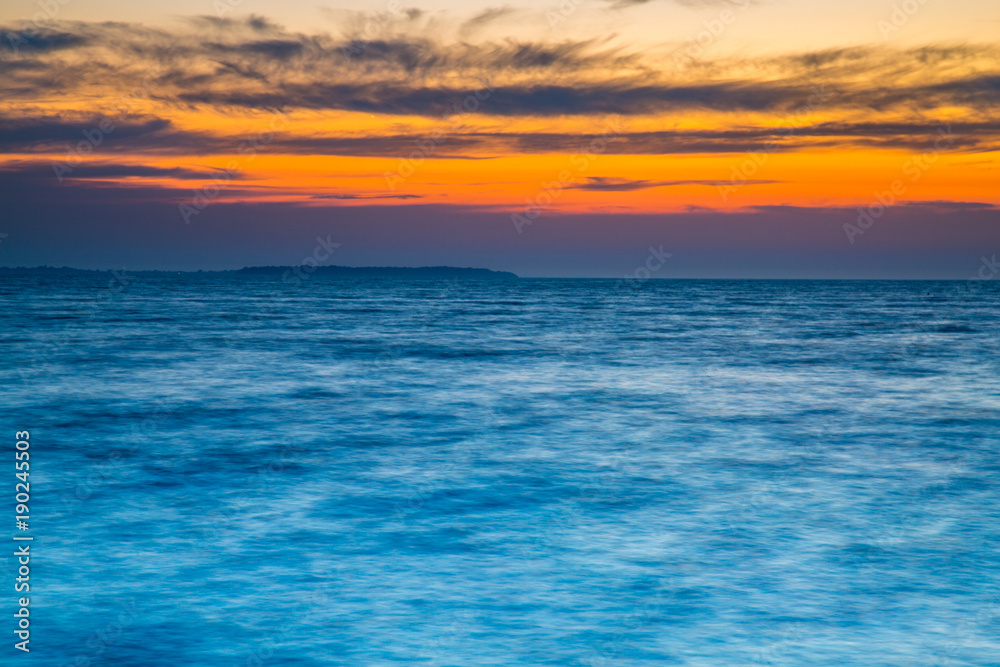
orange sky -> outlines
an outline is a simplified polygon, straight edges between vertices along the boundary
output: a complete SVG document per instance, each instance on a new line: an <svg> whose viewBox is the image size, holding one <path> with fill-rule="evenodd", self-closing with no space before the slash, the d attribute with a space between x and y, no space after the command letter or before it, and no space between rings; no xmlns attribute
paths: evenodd
<svg viewBox="0 0 1000 667"><path fill-rule="evenodd" d="M808 48L791 35L806 28L802 2L785 2L785 11L735 0L727 3L639 5L629 9L589 6L542 30L546 9L447 6L333 13L309 30L309 6L295 2L266 16L234 11L198 17L159 16L106 23L120 8L90 3L93 20L77 20L78 7L27 24L8 6L0 64L0 171L50 181L129 201L136 197L176 208L185 223L210 205L268 202L300 207L453 205L518 216L529 214L669 214L690 211L732 212L779 206L853 209L883 202L1000 205L1000 91L1000 47L979 29L994 20L991 5L967 1L963 19L930 6L885 31L885 8L853 4L854 24L840 10ZM671 21L657 40L644 24L654 14ZM600 18L622 30L612 37L587 33ZM692 49L702 29L712 33Z"/></svg>

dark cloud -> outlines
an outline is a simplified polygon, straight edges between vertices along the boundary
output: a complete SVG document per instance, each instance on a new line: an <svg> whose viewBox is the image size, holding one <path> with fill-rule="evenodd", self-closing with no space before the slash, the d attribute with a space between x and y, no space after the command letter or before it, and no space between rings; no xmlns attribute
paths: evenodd
<svg viewBox="0 0 1000 667"><path fill-rule="evenodd" d="M972 152L995 150L1000 146L1000 121L945 123L825 123L795 128L743 127L726 130L670 130L649 132L565 133L490 133L458 132L435 139L433 152L426 152L426 136L395 134L350 137L305 135L291 131L277 133L265 149L275 153L383 157L403 157L422 145L421 154L430 159L486 159L490 156L511 153L587 153L595 142L600 142L605 152L619 154L741 153L755 150L788 151L806 148L869 147L919 151L934 150L947 133L949 150ZM254 137L235 135L214 135L177 129L166 119L148 118L116 123L113 132L102 136L99 153L153 152L163 154L228 154ZM30 118L0 118L0 153L65 153L93 134L104 118L80 120L47 116Z"/></svg>
<svg viewBox="0 0 1000 667"><path fill-rule="evenodd" d="M314 199L323 200L367 200L390 199L398 199L402 200L421 199L423 195L405 194L379 194L373 195L351 194L325 194L323 195L315 195L310 198Z"/></svg>
<svg viewBox="0 0 1000 667"><path fill-rule="evenodd" d="M53 116L18 118L0 118L0 152L62 150L81 141L100 142L111 139L136 145L135 140L147 138L151 135L163 134L170 126L170 122L159 118L118 121L115 113L107 117L99 117L82 120L74 120ZM110 132L100 129L103 122L105 128L110 128Z"/></svg>
<svg viewBox="0 0 1000 667"><path fill-rule="evenodd" d="M485 143L488 139L519 152L586 152L593 141L607 141L606 152L624 154L722 153L751 151L766 148L773 151L795 150L807 147L879 147L921 151L933 149L942 136L949 135L949 149L971 151L995 150L1000 144L1000 121L974 123L822 123L810 126L784 128L764 127L745 127L728 130L675 130L651 132L627 132L606 137L599 134L574 135L570 134L537 133L516 135L478 135Z"/></svg>
<svg viewBox="0 0 1000 667"><path fill-rule="evenodd" d="M478 113L501 116L553 116L606 114L639 115L692 109L764 111L789 111L810 95L809 89L787 84L736 82L686 86L616 84L612 83L565 85L520 85L496 86L486 94L484 82L477 87L482 101L468 102ZM177 93L181 102L227 107L332 109L404 115L441 116L462 110L462 105L474 91L467 88L418 87L388 82L327 84L318 83L286 85L259 92L212 89Z"/></svg>
<svg viewBox="0 0 1000 667"><path fill-rule="evenodd" d="M567 186L567 189L574 189L594 191L631 191L654 188L691 185L704 186L713 186L728 185L730 181L693 179L687 180L657 181L649 180L635 180L613 177L587 177L584 183ZM747 180L742 185L755 185L779 183L781 181L767 180Z"/></svg>
<svg viewBox="0 0 1000 667"><path fill-rule="evenodd" d="M107 163L84 163L73 167L68 173L63 174L63 179L83 180L94 179L149 178L162 178L200 180L207 180L219 177L222 171L213 169L163 168L145 165L134 165ZM44 178L48 179L56 177L55 163L32 161L15 161L0 165L0 173L6 178ZM241 174L227 174L227 178L235 180L242 178Z"/></svg>
<svg viewBox="0 0 1000 667"><path fill-rule="evenodd" d="M252 14L245 17L226 17L207 15L201 15L187 18L187 20L194 25L205 25L216 31L221 31L233 33L249 32L258 33L276 33L284 31L280 25L263 16Z"/></svg>
<svg viewBox="0 0 1000 667"><path fill-rule="evenodd" d="M567 186L567 189L575 189L593 191L631 191L668 186L682 183L678 181L672 182L663 181L635 180L613 177L587 177L583 183Z"/></svg>
<svg viewBox="0 0 1000 667"><path fill-rule="evenodd" d="M480 159L507 153L588 153L594 141L602 143L606 152L620 154L739 153L756 150L787 151L805 148L846 147L869 147L919 151L934 150L947 137L949 150L972 152L996 150L1000 143L1000 121L946 123L826 123L792 128L742 127L726 130L670 130L650 132L560 133L490 133L458 132L437 138L432 152L421 151L427 158ZM146 118L115 122L112 133L94 134L106 118L72 119L52 116L20 118L0 118L0 153L63 153L73 150L89 137L100 137L100 153L154 152L164 154L209 154L230 153L254 137L235 135L216 135L177 129L166 119ZM396 134L348 137L315 136L292 131L278 132L265 150L277 153L380 157L396 157L410 154L426 136Z"/></svg>
<svg viewBox="0 0 1000 667"><path fill-rule="evenodd" d="M353 62L360 63L370 63L395 65L405 71L411 73L419 69L427 69L435 67L440 57L429 42L404 40L387 40L373 39L367 40L355 39L341 49L350 54Z"/></svg>
<svg viewBox="0 0 1000 667"><path fill-rule="evenodd" d="M215 44L208 45L211 48L222 52L241 53L263 56L267 58L282 60L287 60L302 53L305 48L304 44L299 41L283 39L275 39L273 40L253 41L237 45Z"/></svg>
<svg viewBox="0 0 1000 667"><path fill-rule="evenodd" d="M998 50L991 46L933 47L906 50L860 47L758 58L749 69L745 60L679 63L609 46L606 40L445 42L431 34L392 32L373 38L345 40L322 34L308 35L292 32L258 17L242 20L199 17L184 30L171 31L134 25L55 22L49 32L37 35L38 48L29 55L0 58L0 94L25 103L37 99L40 91L56 90L67 95L105 91L124 93L135 88L152 69L160 73L146 85L148 97L160 103L249 108L340 110L388 114L438 116L447 113L489 81L490 93L475 109L476 114L502 116L553 116L603 114L638 115L691 111L793 113L822 90L822 107L827 110L928 113L958 106L989 115L1000 105L1000 75L997 71ZM471 19L475 26L506 15L507 8L493 8Z"/></svg>
<svg viewBox="0 0 1000 667"><path fill-rule="evenodd" d="M372 70L392 77L394 66L406 73L420 71L427 75L472 73L478 78L507 71L538 70L558 70L570 73L604 67L639 67L639 59L632 55L625 55L614 49L601 51L594 40L537 43L509 40L499 43L469 44L465 43L446 45L431 39L415 36L378 39L353 39L346 43L318 46L315 54L325 54L331 57L348 55L348 65L364 64L378 67ZM345 71L337 70L334 74L344 75ZM356 72L363 75L371 72Z"/></svg>
<svg viewBox="0 0 1000 667"><path fill-rule="evenodd" d="M929 94L935 97L941 97L949 99L957 104L996 109L1000 104L1000 74L989 74L960 79L926 86L922 89L922 93Z"/></svg>
<svg viewBox="0 0 1000 667"><path fill-rule="evenodd" d="M86 37L78 34L41 29L29 28L20 30L4 29L1 33L3 46L17 53L25 52L30 53L54 51L82 46L87 43Z"/></svg>

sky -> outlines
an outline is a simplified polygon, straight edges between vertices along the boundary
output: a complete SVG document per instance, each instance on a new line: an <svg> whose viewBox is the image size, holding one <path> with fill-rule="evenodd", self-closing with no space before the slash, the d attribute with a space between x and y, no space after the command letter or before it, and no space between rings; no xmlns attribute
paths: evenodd
<svg viewBox="0 0 1000 667"><path fill-rule="evenodd" d="M657 277L979 278L1000 249L1000 3L984 0L829 1L785 0L554 0L525 5L451 0L330 4L290 0L181 0L168 5L100 0L7 0L0 9L0 266L68 265L82 268L227 269L260 264L299 264L325 242L331 265L479 266L531 276Z"/></svg>

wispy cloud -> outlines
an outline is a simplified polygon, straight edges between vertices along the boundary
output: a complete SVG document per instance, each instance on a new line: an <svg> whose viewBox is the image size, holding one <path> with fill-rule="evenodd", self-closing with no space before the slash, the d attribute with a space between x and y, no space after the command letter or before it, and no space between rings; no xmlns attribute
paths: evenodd
<svg viewBox="0 0 1000 667"><path fill-rule="evenodd" d="M882 112L912 110L927 112L957 106L992 115L1000 101L1000 50L991 46L940 47L892 51L882 47L840 49L757 59L749 69L745 61L718 61L693 65L687 73L678 72L668 61L594 40L547 42L521 41L445 42L429 34L399 34L354 43L363 47L352 55L344 50L349 43L329 35L292 33L259 18L240 21L204 17L172 31L127 24L96 24L57 22L34 38L48 48L2 56L0 89L7 100L32 101L40 90L56 88L66 93L128 90L151 67L161 72L153 98L163 103L225 107L338 110L405 115L441 115L452 101L489 78L496 92L476 113L500 116L553 116L600 114L643 115L703 109L718 112L784 112L801 103L818 84L829 90L829 107ZM507 14L507 8L496 8L471 19L483 24Z"/></svg>
<svg viewBox="0 0 1000 667"><path fill-rule="evenodd" d="M773 144L775 152L842 147L859 147L922 151L932 146L939 135L941 123L887 122L836 123L828 122L796 127L793 133L784 128L748 126L729 129L697 129L625 132L605 139L608 153L658 155L704 153L741 153L757 149L764 144ZM146 117L120 124L101 149L107 153L124 155L139 152L167 155L228 154L248 137L182 129L167 119ZM573 153L603 136L598 133L513 132L464 130L447 137L427 159L481 159L507 154ZM0 117L0 153L61 153L99 125L101 117L73 118L44 117ZM396 157L413 151L415 137L411 134L369 133L351 137L322 135L307 130L276 136L270 145L274 153L374 157ZM1000 144L1000 121L950 123L954 150L973 152L996 150Z"/></svg>
<svg viewBox="0 0 1000 667"><path fill-rule="evenodd" d="M487 8L461 24L460 29L460 33L464 35L469 35L490 24L516 13L517 10L512 7L506 6Z"/></svg>
<svg viewBox="0 0 1000 667"><path fill-rule="evenodd" d="M69 174L63 177L70 180L92 180L101 179L118 180L127 178L205 180L217 177L221 171L213 169L196 169L176 167L164 168L146 165L106 163L97 162L79 165ZM53 175L52 163L32 161L13 161L0 165L0 173L8 177L16 175L21 178L40 178L51 179ZM232 174L231 178L241 179L241 174Z"/></svg>
<svg viewBox="0 0 1000 667"><path fill-rule="evenodd" d="M420 199L424 197L419 195L409 194L356 194L342 193L340 194L328 194L314 195L310 198L320 200L374 200L385 199L408 200Z"/></svg>
<svg viewBox="0 0 1000 667"><path fill-rule="evenodd" d="M567 189L573 189L595 191L616 191L621 192L655 188L678 186L710 186L714 187L728 183L728 181L696 179L662 181L646 180L636 180L614 177L587 177L583 183L567 186ZM745 184L757 185L778 183L780 181L768 180L748 180Z"/></svg>

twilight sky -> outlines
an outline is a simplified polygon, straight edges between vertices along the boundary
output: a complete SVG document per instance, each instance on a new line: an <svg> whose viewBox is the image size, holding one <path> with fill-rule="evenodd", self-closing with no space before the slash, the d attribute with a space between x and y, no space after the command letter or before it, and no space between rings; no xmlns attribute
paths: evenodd
<svg viewBox="0 0 1000 667"><path fill-rule="evenodd" d="M1000 6L995 0L818 1L796 0L554 0L525 5L449 0L328 4L294 0L181 0L168 5L104 0L10 0L0 6L0 265L212 269L261 264L295 264L312 255L319 237L340 244L327 262L354 265L466 265L511 270L527 276L622 276L646 264L651 247L672 254L654 277L973 277L1000 246Z"/></svg>

